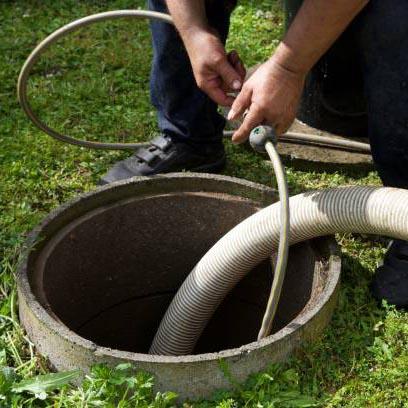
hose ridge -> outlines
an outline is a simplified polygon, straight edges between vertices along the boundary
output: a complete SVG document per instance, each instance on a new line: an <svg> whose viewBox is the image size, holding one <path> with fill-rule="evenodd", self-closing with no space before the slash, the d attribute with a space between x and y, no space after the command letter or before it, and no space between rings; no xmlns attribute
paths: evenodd
<svg viewBox="0 0 408 408"><path fill-rule="evenodd" d="M209 250L185 281L170 306L160 326L150 350L151 354L178 355L186 355L192 352L197 341L216 308L226 295L246 273L269 256L277 248L280 224L280 203L275 203L256 213L239 224L229 232ZM305 240L336 233L367 233L385 235L398 239L408 239L408 190L384 187L352 186L304 193L290 198L291 225L290 230L290 243L294 244ZM223 286L214 285L222 275ZM196 297L197 286L200 296Z"/></svg>

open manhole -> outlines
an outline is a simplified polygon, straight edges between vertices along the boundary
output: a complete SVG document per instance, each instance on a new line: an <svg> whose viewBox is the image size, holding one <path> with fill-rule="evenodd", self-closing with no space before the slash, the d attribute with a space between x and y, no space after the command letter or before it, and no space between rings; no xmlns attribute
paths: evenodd
<svg viewBox="0 0 408 408"><path fill-rule="evenodd" d="M199 341L193 355L179 357L147 355L148 349L162 317L177 290L194 266L214 243L239 222L277 199L275 193L269 188L246 181L223 176L181 173L147 178L138 178L115 184L81 196L56 210L30 235L27 253L20 270L18 281L21 321L39 352L48 357L51 364L58 370L77 368L87 371L92 364L103 362L114 364L128 360L138 368L156 375L157 390L174 390L183 398L204 397L218 388L228 388L230 384L220 371L219 360L224 358L236 380L244 380L250 373L261 370L271 363L284 359L303 341L315 338L329 321L335 301L340 269L337 247L332 238L315 239L291 247L286 277L272 335L261 341L256 340L270 290L273 266L273 256L260 264L243 279L220 305Z"/></svg>

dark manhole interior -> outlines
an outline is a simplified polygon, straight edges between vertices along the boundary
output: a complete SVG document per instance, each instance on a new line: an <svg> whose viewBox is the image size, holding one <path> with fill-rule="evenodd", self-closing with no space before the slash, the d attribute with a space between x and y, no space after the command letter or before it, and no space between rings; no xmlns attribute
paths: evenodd
<svg viewBox="0 0 408 408"><path fill-rule="evenodd" d="M257 202L233 196L216 193L178 193L131 199L101 208L85 215L67 226L49 241L38 258L34 274L30 277L33 290L50 313L77 334L101 346L127 351L146 353L165 311L178 288L197 262L215 242L239 222L259 210ZM234 289L220 305L200 339L194 353L213 352L238 347L256 340L269 293L271 282L271 260L265 260L247 275ZM273 331L277 331L286 325L302 311L312 295L316 256L309 243L294 245L290 251L287 274Z"/></svg>

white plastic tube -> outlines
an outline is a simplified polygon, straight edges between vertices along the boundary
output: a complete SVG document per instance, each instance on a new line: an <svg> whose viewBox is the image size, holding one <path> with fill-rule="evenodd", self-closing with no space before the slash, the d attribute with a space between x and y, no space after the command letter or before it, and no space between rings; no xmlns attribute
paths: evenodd
<svg viewBox="0 0 408 408"><path fill-rule="evenodd" d="M33 110L29 101L27 93L28 81L33 67L40 56L55 43L60 39L81 28L95 23L122 18L131 18L156 20L173 24L172 18L169 14L146 10L114 10L91 15L73 21L65 25L52 33L40 42L31 53L25 62L22 68L18 79L17 90L18 98L22 108L33 123L43 131L54 138L74 145L98 149L135 149L141 147L149 146L149 143L107 143L77 139L68 135L63 134L52 128L42 121ZM368 144L350 140L344 140L335 138L299 133L289 132L281 136L280 141L325 146L339 148L366 153L370 153L370 147ZM224 137L231 137L234 131L224 131Z"/></svg>
<svg viewBox="0 0 408 408"><path fill-rule="evenodd" d="M199 262L180 288L163 318L150 350L151 354L172 355L182 355L191 354L200 335L216 309L229 291L251 270L262 261L271 255L272 250L277 248L279 239L280 221L280 203L275 203L248 218L234 228L216 243ZM291 244L330 234L351 232L384 235L399 239L408 239L408 191L403 189L366 187L344 187L300 194L290 199L290 212L291 216L290 239Z"/></svg>

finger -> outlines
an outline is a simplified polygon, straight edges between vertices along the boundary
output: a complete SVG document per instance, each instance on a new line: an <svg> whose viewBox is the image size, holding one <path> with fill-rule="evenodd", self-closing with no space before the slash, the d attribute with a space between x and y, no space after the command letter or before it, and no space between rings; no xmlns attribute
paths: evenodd
<svg viewBox="0 0 408 408"><path fill-rule="evenodd" d="M294 120L294 115L293 117L285 118L287 117L282 118L279 122L275 123L275 132L277 136L279 136L287 132Z"/></svg>
<svg viewBox="0 0 408 408"><path fill-rule="evenodd" d="M236 51L235 50L228 52L227 57L228 61L235 70L240 77L242 83L245 78L246 77L242 77L242 70L240 67L240 59ZM222 82L222 89L227 93L235 93L235 97L239 90L235 90L227 83L223 81Z"/></svg>
<svg viewBox="0 0 408 408"><path fill-rule="evenodd" d="M231 64L239 75L242 81L245 79L246 74L246 70L244 65L238 53L234 50L228 54L228 59Z"/></svg>
<svg viewBox="0 0 408 408"><path fill-rule="evenodd" d="M221 88L217 87L216 88L212 88L204 89L204 92L214 101L219 105L222 106L228 106L228 107L232 105L234 101L233 97L227 95Z"/></svg>
<svg viewBox="0 0 408 408"><path fill-rule="evenodd" d="M264 119L264 116L261 110L254 104L252 104L242 124L234 134L232 138L232 143L237 144L244 142L248 138L250 133L254 128L262 123Z"/></svg>
<svg viewBox="0 0 408 408"><path fill-rule="evenodd" d="M215 78L209 79L202 75L196 76L196 82L199 88L205 93L214 101L218 104L222 106L226 106L230 107L234 101L234 97L228 95L226 91L222 87L222 82L220 78Z"/></svg>
<svg viewBox="0 0 408 408"><path fill-rule="evenodd" d="M243 82L245 80L246 76L246 69L241 59L240 58L238 62L235 66L236 71L237 71L240 76Z"/></svg>
<svg viewBox="0 0 408 408"><path fill-rule="evenodd" d="M277 123L276 125L275 123L274 129L276 136L279 136L286 132L288 128L289 127L281 123Z"/></svg>
<svg viewBox="0 0 408 408"><path fill-rule="evenodd" d="M230 111L227 118L229 120L234 120L240 117L244 112L251 104L252 93L252 89L248 87L244 87L235 99Z"/></svg>
<svg viewBox="0 0 408 408"><path fill-rule="evenodd" d="M232 50L227 54L227 58L231 65L234 66L238 63L239 59L238 52L237 54L236 50Z"/></svg>
<svg viewBox="0 0 408 408"><path fill-rule="evenodd" d="M215 68L222 79L224 83L228 86L233 90L237 91L241 89L242 85L242 80L239 74L230 63L227 58L224 58Z"/></svg>

